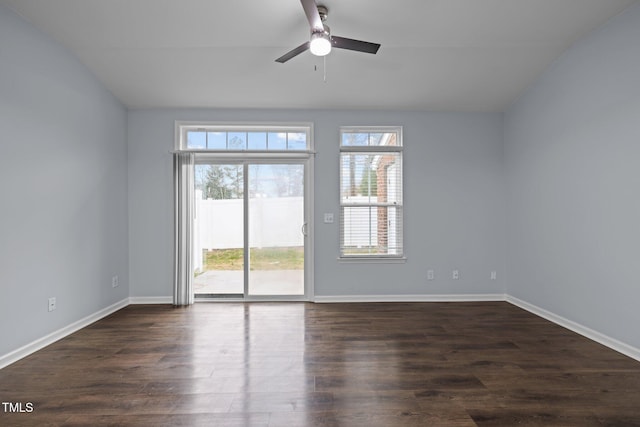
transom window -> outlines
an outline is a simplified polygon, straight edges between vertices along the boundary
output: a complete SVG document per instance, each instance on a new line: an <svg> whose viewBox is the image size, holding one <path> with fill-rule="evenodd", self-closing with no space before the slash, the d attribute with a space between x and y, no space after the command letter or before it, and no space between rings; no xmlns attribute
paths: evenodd
<svg viewBox="0 0 640 427"><path fill-rule="evenodd" d="M398 127L341 127L340 132L340 254L342 258L374 257L403 258L403 199L402 168L402 129Z"/></svg>
<svg viewBox="0 0 640 427"><path fill-rule="evenodd" d="M179 145L178 150L197 151L299 151L307 151L311 149L311 125L297 125L290 126L276 125L224 125L210 124L206 125L198 124L191 125L187 124L179 124Z"/></svg>

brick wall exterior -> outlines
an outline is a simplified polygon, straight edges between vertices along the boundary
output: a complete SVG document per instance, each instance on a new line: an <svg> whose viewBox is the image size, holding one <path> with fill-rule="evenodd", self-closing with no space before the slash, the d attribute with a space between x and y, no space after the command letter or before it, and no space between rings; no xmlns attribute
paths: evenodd
<svg viewBox="0 0 640 427"><path fill-rule="evenodd" d="M377 200L379 203L383 203L387 202L388 167L393 164L395 160L395 156L391 155L384 155L381 158L376 169L377 181ZM387 253L388 239L388 212L386 207L378 207L377 218L377 242L380 253ZM396 137L394 133L387 145L396 146Z"/></svg>

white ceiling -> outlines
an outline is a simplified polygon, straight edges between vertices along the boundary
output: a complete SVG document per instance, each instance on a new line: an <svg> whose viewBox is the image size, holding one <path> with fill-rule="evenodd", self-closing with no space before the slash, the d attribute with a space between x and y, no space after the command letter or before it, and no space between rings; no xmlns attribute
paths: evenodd
<svg viewBox="0 0 640 427"><path fill-rule="evenodd" d="M323 80L323 61L306 52L284 64L276 63L274 59L309 39L308 24L299 0L0 0L0 4L6 5L68 48L128 107L312 108L409 109L445 111L503 111L556 58L576 40L634 2L634 0L330 0L318 1L329 8L328 24L333 34L382 44L377 56L336 49L327 57L326 84Z"/></svg>

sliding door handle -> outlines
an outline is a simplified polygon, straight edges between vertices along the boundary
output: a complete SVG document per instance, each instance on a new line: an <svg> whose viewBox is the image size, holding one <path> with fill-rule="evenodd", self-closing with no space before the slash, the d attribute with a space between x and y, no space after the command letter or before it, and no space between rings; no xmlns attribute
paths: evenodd
<svg viewBox="0 0 640 427"><path fill-rule="evenodd" d="M306 222L304 223L303 224L301 228L301 231L304 236L307 236L307 223Z"/></svg>

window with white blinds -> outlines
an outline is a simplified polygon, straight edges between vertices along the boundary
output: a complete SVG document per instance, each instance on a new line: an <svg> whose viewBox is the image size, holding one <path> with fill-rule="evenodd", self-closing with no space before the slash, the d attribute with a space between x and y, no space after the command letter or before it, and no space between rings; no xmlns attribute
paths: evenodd
<svg viewBox="0 0 640 427"><path fill-rule="evenodd" d="M340 256L344 258L373 258L377 257L396 258L403 258L403 232L402 129L398 127L341 127L340 132Z"/></svg>

